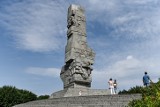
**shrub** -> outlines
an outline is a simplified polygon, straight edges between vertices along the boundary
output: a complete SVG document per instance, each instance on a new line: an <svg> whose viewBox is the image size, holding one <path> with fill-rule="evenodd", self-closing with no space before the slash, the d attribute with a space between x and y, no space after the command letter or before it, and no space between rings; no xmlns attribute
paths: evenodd
<svg viewBox="0 0 160 107"><path fill-rule="evenodd" d="M140 100L135 100L129 103L129 107L160 107L160 80L159 82L155 84L151 84L149 87L143 88L141 92L142 94L142 99Z"/></svg>

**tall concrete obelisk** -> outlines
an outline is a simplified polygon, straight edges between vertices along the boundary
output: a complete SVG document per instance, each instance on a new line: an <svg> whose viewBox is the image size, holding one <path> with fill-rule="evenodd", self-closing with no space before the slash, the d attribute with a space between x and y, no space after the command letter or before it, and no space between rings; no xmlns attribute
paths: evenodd
<svg viewBox="0 0 160 107"><path fill-rule="evenodd" d="M84 12L85 12L83 8L81 6L72 4L68 9L68 13L67 22L68 23L67 28L68 28L67 35L67 44L65 48L65 64L62 68L60 76L62 80L64 85L64 89L69 88L87 88L91 87L91 83L92 79L91 73L93 69L92 66L94 62L95 53L94 53L92 49L88 47L87 43L86 26L86 20Z"/></svg>
<svg viewBox="0 0 160 107"><path fill-rule="evenodd" d="M56 98L73 96L77 96L82 95L80 96L97 95L105 95L109 94L109 90L105 89L91 89L92 75L92 70L93 70L92 66L94 62L95 54L91 48L87 45L86 23L86 20L84 12L86 11L81 7L82 6L72 4L68 9L67 24L68 31L67 29L67 43L65 49L65 64L62 68L61 71L60 76L63 82L63 87L64 89L54 93L49 97L52 98Z"/></svg>

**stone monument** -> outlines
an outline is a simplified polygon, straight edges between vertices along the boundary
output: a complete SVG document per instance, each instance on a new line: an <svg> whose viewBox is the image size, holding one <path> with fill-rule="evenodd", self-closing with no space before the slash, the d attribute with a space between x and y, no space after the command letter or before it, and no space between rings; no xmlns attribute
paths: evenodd
<svg viewBox="0 0 160 107"><path fill-rule="evenodd" d="M72 4L68 9L67 24L68 24L67 27L68 28L67 33L67 43L65 49L65 64L62 68L61 71L60 76L63 82L63 86L64 90L59 91L52 94L50 98L55 98L73 96L77 96L82 95L80 96L91 95L104 95L109 94L108 90L90 89L92 80L92 70L93 70L92 66L94 62L95 54L91 48L87 45L86 23L86 20L84 12L86 11L81 7L82 6Z"/></svg>
<svg viewBox="0 0 160 107"><path fill-rule="evenodd" d="M84 13L84 9L80 6L75 5L71 5L68 10L68 14L67 21L68 25L67 26L68 29L67 34L67 44L65 48L65 64L62 68L60 76L64 84L64 89L69 88L90 88L92 79L91 78L91 73L93 69L92 66L94 62L95 53L93 51L87 44L86 25L86 19Z"/></svg>
<svg viewBox="0 0 160 107"><path fill-rule="evenodd" d="M90 89L91 86L92 76L91 76L93 68L92 67L94 60L95 54L92 49L88 47L87 43L86 26L86 21L84 13L84 9L80 6L76 5L71 5L68 10L68 14L67 21L68 22L67 29L68 27L67 36L67 44L65 48L65 65L62 67L60 75L64 85L64 89L60 91L53 93L50 97L50 99L33 101L26 103L13 106L16 107L103 107L126 107L129 102L135 99L141 99L141 95L139 94L125 95L109 95L110 93L111 92L107 89Z"/></svg>
<svg viewBox="0 0 160 107"><path fill-rule="evenodd" d="M95 89L90 89L92 80L92 70L93 70L92 66L94 62L95 54L93 50L87 45L86 23L86 20L84 12L86 11L81 7L82 6L72 4L68 9L67 24L68 24L67 27L68 28L67 33L67 43L65 49L65 64L62 68L61 71L60 76L63 82L63 84L64 90L59 91L52 94L50 98L55 98L73 96L77 96L82 95L80 96L91 95L105 95L109 94L109 90Z"/></svg>

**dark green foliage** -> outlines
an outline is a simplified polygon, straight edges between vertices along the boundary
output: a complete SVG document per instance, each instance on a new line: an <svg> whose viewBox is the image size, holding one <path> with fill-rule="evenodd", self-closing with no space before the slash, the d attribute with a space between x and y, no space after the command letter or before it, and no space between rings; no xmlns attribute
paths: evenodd
<svg viewBox="0 0 160 107"><path fill-rule="evenodd" d="M2 86L4 87L0 88L0 107L12 107L14 105L27 102L30 101L36 100L37 98L37 96L31 92L26 90L22 90L21 88L21 90L16 88L12 86Z"/></svg>
<svg viewBox="0 0 160 107"><path fill-rule="evenodd" d="M37 100L48 99L49 97L49 95L42 95L38 97Z"/></svg>
<svg viewBox="0 0 160 107"><path fill-rule="evenodd" d="M142 99L140 100L135 100L129 103L129 107L160 107L160 81L156 83L150 83L152 84L148 87L143 87L137 86L130 89L128 91L124 90L119 92L119 94L126 94L141 93L142 95Z"/></svg>
<svg viewBox="0 0 160 107"><path fill-rule="evenodd" d="M159 81L158 83L154 84L155 83L150 83L152 84L148 87L137 86L135 87L130 88L127 92L127 90L123 90L118 93L120 94L133 94L138 93L142 94L142 96L156 95L156 91L155 88L159 88L158 87L160 83Z"/></svg>
<svg viewBox="0 0 160 107"><path fill-rule="evenodd" d="M129 94L142 93L144 89L144 88L140 86L135 86L137 87L133 87L127 91L128 90L123 90L118 93L120 94Z"/></svg>

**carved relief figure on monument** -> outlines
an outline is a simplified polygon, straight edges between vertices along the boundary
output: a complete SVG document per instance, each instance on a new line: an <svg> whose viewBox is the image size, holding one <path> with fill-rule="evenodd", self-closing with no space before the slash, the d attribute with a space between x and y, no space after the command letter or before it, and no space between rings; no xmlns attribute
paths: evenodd
<svg viewBox="0 0 160 107"><path fill-rule="evenodd" d="M68 18L68 23L67 27L70 28L71 26L75 26L76 24L76 22L74 16L70 16L69 20Z"/></svg>

